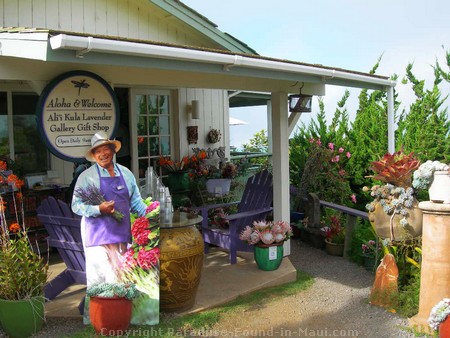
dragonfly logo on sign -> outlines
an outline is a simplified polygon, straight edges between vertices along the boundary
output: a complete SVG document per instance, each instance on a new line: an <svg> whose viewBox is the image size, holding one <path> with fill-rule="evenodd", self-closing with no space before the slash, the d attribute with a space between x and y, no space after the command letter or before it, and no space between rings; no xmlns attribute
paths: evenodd
<svg viewBox="0 0 450 338"><path fill-rule="evenodd" d="M115 93L106 81L94 73L83 71L74 71L60 75L45 88L39 100L36 114L40 132L50 151L56 156L69 161L84 161L84 154L89 147L92 136L99 131L104 131L111 138L117 127L119 119L119 112L117 99Z"/></svg>

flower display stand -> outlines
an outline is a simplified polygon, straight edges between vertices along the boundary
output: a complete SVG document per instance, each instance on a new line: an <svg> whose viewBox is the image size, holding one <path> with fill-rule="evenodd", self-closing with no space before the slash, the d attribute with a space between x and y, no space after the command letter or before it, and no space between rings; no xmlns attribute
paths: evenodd
<svg viewBox="0 0 450 338"><path fill-rule="evenodd" d="M283 257L283 245L284 241L279 243L275 243L270 245L260 244L254 246L254 257L257 265L260 270L269 271L277 270L281 264Z"/></svg>
<svg viewBox="0 0 450 338"><path fill-rule="evenodd" d="M425 225L423 229L422 246L421 280L419 302L419 313L409 320L409 325L419 330L427 332L431 330L427 322L432 308L440 301L444 298L450 296L450 225L450 204L436 203L429 201L424 202L420 202L419 206L423 212L423 222Z"/></svg>
<svg viewBox="0 0 450 338"><path fill-rule="evenodd" d="M25 300L8 300L0 299L0 325L8 336L12 338L26 338L31 336L41 330L45 317L44 313L45 313L44 307L45 297L35 297Z"/></svg>

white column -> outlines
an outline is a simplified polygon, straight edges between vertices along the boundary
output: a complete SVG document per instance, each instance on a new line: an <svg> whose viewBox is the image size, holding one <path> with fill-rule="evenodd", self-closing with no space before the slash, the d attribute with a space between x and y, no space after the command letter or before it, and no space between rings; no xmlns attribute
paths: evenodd
<svg viewBox="0 0 450 338"><path fill-rule="evenodd" d="M273 154L272 158L273 172L273 186L274 198L273 202L274 214L274 220L290 221L289 180L289 157L288 140L289 136L288 129L288 101L287 94L282 92L271 93L272 101L272 136ZM290 254L290 246L287 242L284 247L286 255Z"/></svg>
<svg viewBox="0 0 450 338"><path fill-rule="evenodd" d="M395 131L394 110L394 87L388 87L387 90L387 103L388 125L388 152L392 155L395 151Z"/></svg>

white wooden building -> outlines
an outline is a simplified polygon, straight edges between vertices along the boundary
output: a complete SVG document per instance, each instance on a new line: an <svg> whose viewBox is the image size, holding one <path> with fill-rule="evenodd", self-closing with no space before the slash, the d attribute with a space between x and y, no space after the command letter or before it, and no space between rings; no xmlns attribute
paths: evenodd
<svg viewBox="0 0 450 338"><path fill-rule="evenodd" d="M229 153L229 93L252 92L265 93L268 98L269 136L272 140L275 218L289 220L289 204L288 137L299 116L288 113L288 94L299 92L300 86L304 94L325 95L325 85L331 85L386 90L388 94L388 112L393 123L393 88L396 83L385 77L346 70L260 56L246 44L221 31L205 17L176 0L0 0L0 62L0 154L27 163L29 173L52 170L67 184L72 181L73 163L54 156L39 143L34 107L47 84L61 74L71 71L89 71L106 80L118 95L120 110L120 127L114 136L121 137L124 143L123 155L129 155L130 167L137 177L143 175L141 171L162 153L178 159L192 152L191 147L207 148L206 135L211 128L219 129L223 135L220 143L212 146L225 146ZM138 103L144 96L150 100L165 100L156 116L138 114ZM194 145L187 142L187 126L198 126L198 143ZM189 110L193 100L199 101L200 119L193 119ZM156 119L159 129L148 128L150 119ZM393 151L393 128L390 132L390 150ZM139 142L143 137L147 143L142 147Z"/></svg>

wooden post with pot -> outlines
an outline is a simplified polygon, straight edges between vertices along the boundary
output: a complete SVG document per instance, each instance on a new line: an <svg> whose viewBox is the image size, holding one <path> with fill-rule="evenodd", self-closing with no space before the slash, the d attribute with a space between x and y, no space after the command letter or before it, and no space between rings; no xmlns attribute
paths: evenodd
<svg viewBox="0 0 450 338"><path fill-rule="evenodd" d="M436 203L429 201L419 203L419 208L422 209L423 215L422 253L421 278L419 306L419 313L409 320L409 324L421 332L431 333L432 329L428 325L427 321L429 317L431 309L440 301L444 298L450 298L450 204L440 203Z"/></svg>

